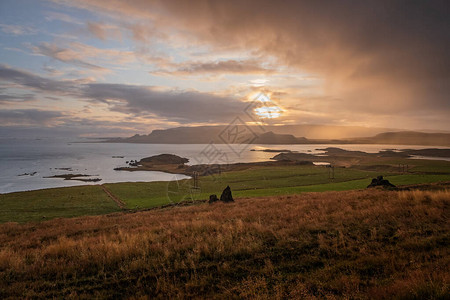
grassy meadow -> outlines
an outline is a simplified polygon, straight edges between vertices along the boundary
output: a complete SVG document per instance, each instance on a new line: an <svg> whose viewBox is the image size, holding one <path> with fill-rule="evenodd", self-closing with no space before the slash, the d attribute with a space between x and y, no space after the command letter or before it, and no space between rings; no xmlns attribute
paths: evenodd
<svg viewBox="0 0 450 300"><path fill-rule="evenodd" d="M258 166L199 178L199 189L192 189L193 179L168 182L116 183L41 190L0 195L0 298L143 298L295 299L446 299L449 294L450 191L446 190L450 177L450 162L412 161L407 173L401 173L396 166L403 160L386 159L382 165L368 163L349 168L336 168L332 179L327 167L302 165ZM381 174L397 186L444 182L432 185L435 191L364 189L373 178ZM215 203L211 205L198 200L207 200L210 194L219 195L226 185L230 185L236 202L231 204ZM189 205L145 210L181 201L193 202Z"/></svg>
<svg viewBox="0 0 450 300"><path fill-rule="evenodd" d="M126 210L138 210L161 206L182 201L207 200L210 194L219 194L229 184L235 197L253 197L287 195L308 192L340 191L362 189L368 185L372 178L382 174L395 185L406 185L450 181L450 162L438 161L394 159L385 159L382 166L365 163L351 168L336 167L334 171L334 179L329 178L329 169L323 166L288 165L284 166L256 166L245 170L224 172L220 175L200 176L199 181L199 189L192 189L193 179L168 182L136 182L96 185L51 189L5 194L0 194L0 223L9 222L15 222L42 221L54 218L105 214L123 210L116 202L119 201ZM398 171L397 165L406 161L411 165L407 173L402 173Z"/></svg>
<svg viewBox="0 0 450 300"><path fill-rule="evenodd" d="M0 298L138 298L146 296L152 298L281 299L289 298L308 299L448 299L450 279L450 222L450 191L387 191L376 189L360 191L305 193L295 195L252 198L238 198L235 203L202 204L148 211L50 220L45 222L21 224L7 223L0 226Z"/></svg>
<svg viewBox="0 0 450 300"><path fill-rule="evenodd" d="M7 222L11 222L44 221L49 219L73 217L85 215L93 215L106 214L120 210L118 206L107 195L100 186L82 186L39 190L35 191L0 194L0 223Z"/></svg>

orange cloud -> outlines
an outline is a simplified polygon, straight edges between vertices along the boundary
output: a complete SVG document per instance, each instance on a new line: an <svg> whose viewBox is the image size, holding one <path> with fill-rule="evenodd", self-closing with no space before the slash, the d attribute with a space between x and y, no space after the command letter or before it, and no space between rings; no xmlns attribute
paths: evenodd
<svg viewBox="0 0 450 300"><path fill-rule="evenodd" d="M225 61L203 62L188 62L177 64L171 64L172 70L158 70L151 73L153 74L179 76L193 75L214 74L222 75L223 74L233 74L240 75L253 74L268 75L277 73L274 69L263 67L260 62L253 60L244 60L240 61L234 60L223 60Z"/></svg>
<svg viewBox="0 0 450 300"><path fill-rule="evenodd" d="M312 74L324 80L320 83L323 99L316 104L317 109L344 122L364 122L367 118L373 122L394 122L394 116L416 126L427 126L427 113L450 118L450 60L449 19L447 15L449 7L448 1L428 1L405 3L394 1L359 2L355 1L286 1L280 3L272 1L165 1L161 0L147 1L142 0L120 1L82 0L72 1L54 0L93 11L102 11L123 19L134 20L138 23L149 24L159 32L164 33L173 39L177 37L193 45L209 47L210 51L225 49L249 52L259 59L275 58L280 67L285 67ZM187 72L191 70L222 69L214 65L191 65L176 71ZM147 33L142 32L137 39L144 41Z"/></svg>

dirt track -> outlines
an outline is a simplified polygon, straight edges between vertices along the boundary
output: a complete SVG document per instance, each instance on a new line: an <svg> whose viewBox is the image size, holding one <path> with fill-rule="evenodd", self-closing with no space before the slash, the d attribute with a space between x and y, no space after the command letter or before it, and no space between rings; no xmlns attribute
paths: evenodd
<svg viewBox="0 0 450 300"><path fill-rule="evenodd" d="M122 209L126 209L126 204L123 202L117 197L110 192L104 185L100 185L100 186L107 195Z"/></svg>

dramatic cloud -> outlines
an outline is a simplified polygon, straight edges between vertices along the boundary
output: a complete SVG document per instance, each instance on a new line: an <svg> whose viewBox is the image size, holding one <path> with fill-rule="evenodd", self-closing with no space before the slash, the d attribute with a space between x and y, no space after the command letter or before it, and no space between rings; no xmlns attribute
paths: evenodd
<svg viewBox="0 0 450 300"><path fill-rule="evenodd" d="M72 49L68 48L61 48L53 44L47 43L43 43L38 46L33 47L33 52L39 54L44 55L63 62L73 64L81 67L86 68L97 70L106 71L106 69L91 63L86 62L84 59L85 56L81 53ZM75 43L71 43L74 45L80 45Z"/></svg>
<svg viewBox="0 0 450 300"><path fill-rule="evenodd" d="M152 73L160 74L181 75L181 76L188 75L213 74L234 74L238 75L254 74L267 75L276 73L271 69L263 67L258 61L254 60L241 61L233 60L225 60L227 61L205 62L193 62L180 64L176 69L172 71L168 70L160 70Z"/></svg>
<svg viewBox="0 0 450 300"><path fill-rule="evenodd" d="M64 81L60 81L49 79L27 72L20 70L13 69L6 66L0 65L0 81L13 83L17 85L31 88L43 91L52 92L66 93L74 89L74 82Z"/></svg>
<svg viewBox="0 0 450 300"><path fill-rule="evenodd" d="M83 90L83 96L93 100L104 102L111 106L111 110L136 115L147 115L155 117L164 118L181 123L219 123L228 122L233 118L244 111L245 107L245 103L230 97L217 96L212 94L205 93L201 93L194 91L159 91L149 87L125 85L121 84L87 84Z"/></svg>
<svg viewBox="0 0 450 300"><path fill-rule="evenodd" d="M55 44L47 43L42 43L39 45L32 48L33 52L50 57L59 61L75 65L84 68L93 69L94 71L107 72L111 71L107 68L97 64L107 65L119 65L119 66L136 61L137 57L135 53L131 51L127 51L112 49L103 49L77 42L70 42L65 47L61 47Z"/></svg>
<svg viewBox="0 0 450 300"><path fill-rule="evenodd" d="M13 95L11 94L0 94L0 104L5 103L10 103L27 102L35 100L35 96L32 94Z"/></svg>
<svg viewBox="0 0 450 300"><path fill-rule="evenodd" d="M5 67L0 67L0 81L13 83L20 87L30 88L49 93L64 93L80 100L107 104L111 111L119 112L133 116L145 116L156 119L164 119L171 122L188 123L222 123L227 122L244 111L246 104L238 99L231 97L219 96L209 93L202 93L195 91L161 91L154 87L118 84L85 83L77 81L61 81L48 79L26 72Z"/></svg>
<svg viewBox="0 0 450 300"><path fill-rule="evenodd" d="M374 109L374 113L387 113L393 110L419 110L425 107L437 110L449 108L448 96L450 92L450 43L448 9L448 1L414 1L407 4L401 1L374 1L370 2L340 1L285 1L281 4L273 1L145 1L141 0L123 1L78 0L70 4L95 11L102 10L125 18L148 19L167 32L177 32L181 36L195 39L195 43L212 46L212 51L229 47L251 50L258 56L275 57L282 65L317 74L325 79L324 91L329 96L340 99L340 108L353 109L355 102L362 110ZM185 73L221 69L219 65L199 65L178 70Z"/></svg>
<svg viewBox="0 0 450 300"><path fill-rule="evenodd" d="M259 53L277 57L281 64L320 74L327 80L327 93L342 100L342 105L350 106L355 102L368 103L379 110L389 111L391 105L399 109L413 109L417 106L429 106L449 108L448 101L443 101L450 91L450 37L448 33L449 23L448 12L449 4L445 1L412 2L407 5L396 1L357 2L353 1L338 1L312 2L286 1L281 5L272 1L243 1L210 2L196 1L187 3L182 1L161 1L161 6L178 26L188 28L201 40L217 47L225 46L230 44L253 49Z"/></svg>
<svg viewBox="0 0 450 300"><path fill-rule="evenodd" d="M442 0L420 1L399 1L395 0L363 1L344 0L304 1L288 0L281 2L262 0L239 1L179 0L51 0L51 6L41 1L30 1L30 14L7 0L0 14L5 19L0 26L0 56L5 58L0 64L0 102L2 109L21 110L61 111L65 116L53 118L52 124L76 128L81 123L119 131L150 130L157 126L169 127L184 124L225 124L244 110L246 96L263 91L272 96L285 111L276 121L280 124L317 123L372 126L389 128L450 130L450 34L449 2ZM102 124L106 120L114 124Z"/></svg>
<svg viewBox="0 0 450 300"><path fill-rule="evenodd" d="M63 117L65 115L63 113L56 111L50 111L34 109L12 109L10 110L0 110L0 123L4 126L21 126L25 125L30 126L30 125L39 126L44 126L55 125L54 122L59 118Z"/></svg>

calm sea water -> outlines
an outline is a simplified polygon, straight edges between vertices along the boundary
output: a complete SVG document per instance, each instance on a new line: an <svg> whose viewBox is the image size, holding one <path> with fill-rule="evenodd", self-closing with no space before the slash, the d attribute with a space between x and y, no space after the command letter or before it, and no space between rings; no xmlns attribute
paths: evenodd
<svg viewBox="0 0 450 300"><path fill-rule="evenodd" d="M210 145L200 144L189 145L157 144L98 143L94 143L88 140L75 140L42 138L44 139L0 139L0 193L4 193L58 187L92 184L120 182L133 182L166 181L185 178L187 176L148 171L135 172L119 171L113 171L117 167L126 166L126 161L137 160L146 157L163 153L175 154L190 159L190 164L205 163L225 163L266 161L278 153L251 151L249 149L287 149L300 152L315 153L321 153L320 149L330 147L330 145L251 145L247 147L219 144ZM412 149L431 148L420 146L386 145L334 145L332 146L350 150L358 150L375 153L383 149ZM101 178L100 182L91 183L45 177L62 174L79 174L92 175L87 178Z"/></svg>

